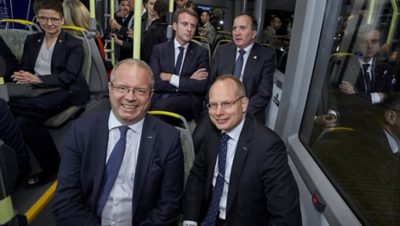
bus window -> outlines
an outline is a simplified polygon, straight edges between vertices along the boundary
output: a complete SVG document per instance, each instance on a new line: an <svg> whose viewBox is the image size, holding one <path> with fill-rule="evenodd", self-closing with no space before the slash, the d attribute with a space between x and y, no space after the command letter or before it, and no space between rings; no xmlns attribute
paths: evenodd
<svg viewBox="0 0 400 226"><path fill-rule="evenodd" d="M300 136L310 153L363 224L370 225L400 225L400 166L399 162L400 142L400 95L393 95L399 91L399 67L397 54L398 44L394 37L398 37L397 1L374 1L344 1L337 23L336 31L333 37L325 37L321 34L321 39L328 38L332 40L330 59L323 73L315 70L309 92L308 100L313 99L318 101L308 101L301 127ZM317 60L314 68L321 62Z"/></svg>

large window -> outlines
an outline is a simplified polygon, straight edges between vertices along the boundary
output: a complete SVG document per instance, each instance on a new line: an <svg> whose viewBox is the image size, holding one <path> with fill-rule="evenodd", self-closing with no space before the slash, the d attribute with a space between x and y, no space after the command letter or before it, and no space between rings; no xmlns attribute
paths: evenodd
<svg viewBox="0 0 400 226"><path fill-rule="evenodd" d="M321 56L316 63L306 109L307 114L303 118L300 137L312 155L360 220L367 225L400 225L400 97L395 93L400 91L399 59L397 53L400 46L397 39L399 35L398 12L398 1L390 0L356 0L344 2L336 24L335 32L331 32L331 36L327 37L322 34L321 39L330 39L329 45L330 57L329 62L323 61Z"/></svg>

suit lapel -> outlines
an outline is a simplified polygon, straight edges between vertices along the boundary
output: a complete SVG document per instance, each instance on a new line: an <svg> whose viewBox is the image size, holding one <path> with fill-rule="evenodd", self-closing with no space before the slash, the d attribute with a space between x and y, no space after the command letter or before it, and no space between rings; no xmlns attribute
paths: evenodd
<svg viewBox="0 0 400 226"><path fill-rule="evenodd" d="M228 193L227 207L226 211L227 215L236 197L237 192L239 187L241 174L249 152L250 150L250 143L252 135L252 131L251 127L252 121L250 117L246 117L243 128L240 135L235 154L232 166L232 170L231 172Z"/></svg>
<svg viewBox="0 0 400 226"><path fill-rule="evenodd" d="M93 150L92 155L93 162L97 163L96 166L95 174L93 177L93 196L91 196L95 199L91 201L92 205L94 204L93 208L95 209L96 207L98 197L102 184L102 179L103 179L106 162L107 150L109 135L108 121L110 113L105 113L97 119L95 127L96 127L95 137L92 140L97 142L93 145Z"/></svg>
<svg viewBox="0 0 400 226"><path fill-rule="evenodd" d="M162 59L160 60L165 60L167 63L167 68L170 73L173 73L175 66L175 54L174 41L172 40L170 41L169 41L167 45L168 45L167 51L165 57L166 55L166 59Z"/></svg>
<svg viewBox="0 0 400 226"><path fill-rule="evenodd" d="M138 157L135 175L134 184L134 188L132 200L132 212L135 213L140 199L143 188L144 182L146 178L149 166L151 162L151 158L153 154L154 146L157 135L156 131L154 129L154 122L151 116L146 116L144 123L139 149Z"/></svg>
<svg viewBox="0 0 400 226"><path fill-rule="evenodd" d="M253 73L251 73L257 65L257 61L258 57L257 55L258 51L258 47L256 43L255 42L251 50L250 51L249 56L248 56L246 64L244 65L245 67L243 73L243 77L242 79L243 81L251 79L252 78L247 78Z"/></svg>
<svg viewBox="0 0 400 226"><path fill-rule="evenodd" d="M230 45L230 46L227 52L228 54L228 56L234 56L232 57L228 57L229 60L224 61L228 64L227 68L229 68L229 72L226 72L232 74L234 73L234 69L236 61L236 46L233 44L230 43L225 45ZM226 56L221 56L219 57L223 58Z"/></svg>
<svg viewBox="0 0 400 226"><path fill-rule="evenodd" d="M36 62L37 58L41 48L42 44L44 40L44 32L43 34L37 37L36 42L33 43L34 45L32 53L33 53L32 58L33 56L33 61L31 62ZM33 70L35 64L33 64L32 67Z"/></svg>
<svg viewBox="0 0 400 226"><path fill-rule="evenodd" d="M185 63L187 62L195 62L194 60L192 61L193 57L194 49L193 45L196 43L190 42L187 49L186 54L184 57L182 64L182 69L180 74L183 75L185 75L185 71L188 71L189 63Z"/></svg>
<svg viewBox="0 0 400 226"><path fill-rule="evenodd" d="M59 35L59 36L55 43L53 52L51 62L52 70L53 72L53 68L56 64L56 60L59 59L60 54L63 50L64 52L64 47L66 33L62 32Z"/></svg>

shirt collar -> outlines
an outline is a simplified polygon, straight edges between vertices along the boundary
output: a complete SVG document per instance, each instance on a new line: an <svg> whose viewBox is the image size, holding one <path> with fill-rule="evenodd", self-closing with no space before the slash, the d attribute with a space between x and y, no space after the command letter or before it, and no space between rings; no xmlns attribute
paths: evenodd
<svg viewBox="0 0 400 226"><path fill-rule="evenodd" d="M182 46L180 45L179 43L176 39L175 37L174 40L174 49L176 49L180 47ZM186 44L181 47L183 47L186 49L187 49L187 48L189 44L190 43L186 43Z"/></svg>
<svg viewBox="0 0 400 226"><path fill-rule="evenodd" d="M398 153L399 149L399 141L400 143L399 139L394 136L393 135L393 134L385 129L384 130L385 134L387 138L387 140L391 149L392 152L394 153Z"/></svg>
<svg viewBox="0 0 400 226"><path fill-rule="evenodd" d="M359 62L361 66L364 64L369 64L371 66L373 62L374 58L372 58L368 61L367 62L363 61L363 59L362 58L358 58Z"/></svg>
<svg viewBox="0 0 400 226"><path fill-rule="evenodd" d="M246 53L250 53L251 50L254 45L254 41L253 43L243 49L244 51L245 49ZM241 48L236 47L236 51L237 53L240 49Z"/></svg>
<svg viewBox="0 0 400 226"><path fill-rule="evenodd" d="M119 121L118 120L114 114L112 110L108 121L108 125L109 131L110 131L118 127L123 126L123 124ZM144 118L139 121L133 124L127 125L129 128L139 134L141 134L141 133L143 126L144 122Z"/></svg>
<svg viewBox="0 0 400 226"><path fill-rule="evenodd" d="M221 132L225 132L228 136L229 134L230 139L231 139L237 142L239 140L240 134L242 130L244 123L244 122L245 116L238 125L234 128L228 132L224 131Z"/></svg>

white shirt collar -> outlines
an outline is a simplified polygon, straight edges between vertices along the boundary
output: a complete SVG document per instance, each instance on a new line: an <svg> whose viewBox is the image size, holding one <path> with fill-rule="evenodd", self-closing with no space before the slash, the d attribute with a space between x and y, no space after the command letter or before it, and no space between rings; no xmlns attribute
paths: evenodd
<svg viewBox="0 0 400 226"><path fill-rule="evenodd" d="M253 43L243 49L244 50L246 51L246 55L248 52L249 54L251 50L254 45L254 41ZM237 53L240 49L241 48L236 47L236 51Z"/></svg>
<svg viewBox="0 0 400 226"><path fill-rule="evenodd" d="M108 125L109 131L120 126L121 126L125 125L123 124L119 121L118 120L114 114L112 110L108 121ZM141 134L143 126L144 120L144 118L139 121L133 124L127 125L129 128L139 134Z"/></svg>
<svg viewBox="0 0 400 226"><path fill-rule="evenodd" d="M392 152L394 153L398 153L399 149L399 139L398 139L391 134L393 133L391 133L385 129L384 130L385 134L387 138L387 140L391 149Z"/></svg>
<svg viewBox="0 0 400 226"><path fill-rule="evenodd" d="M179 43L176 39L175 37L174 40L174 49L176 49L180 47L182 46L180 45ZM189 44L190 43L186 43L186 44L181 47L183 47L186 49L184 50L186 50Z"/></svg>
<svg viewBox="0 0 400 226"><path fill-rule="evenodd" d="M244 116L240 123L234 128L230 131L229 132L223 131L221 132L225 132L228 136L229 134L230 139L231 139L237 142L238 141L244 124L245 118L245 116Z"/></svg>

